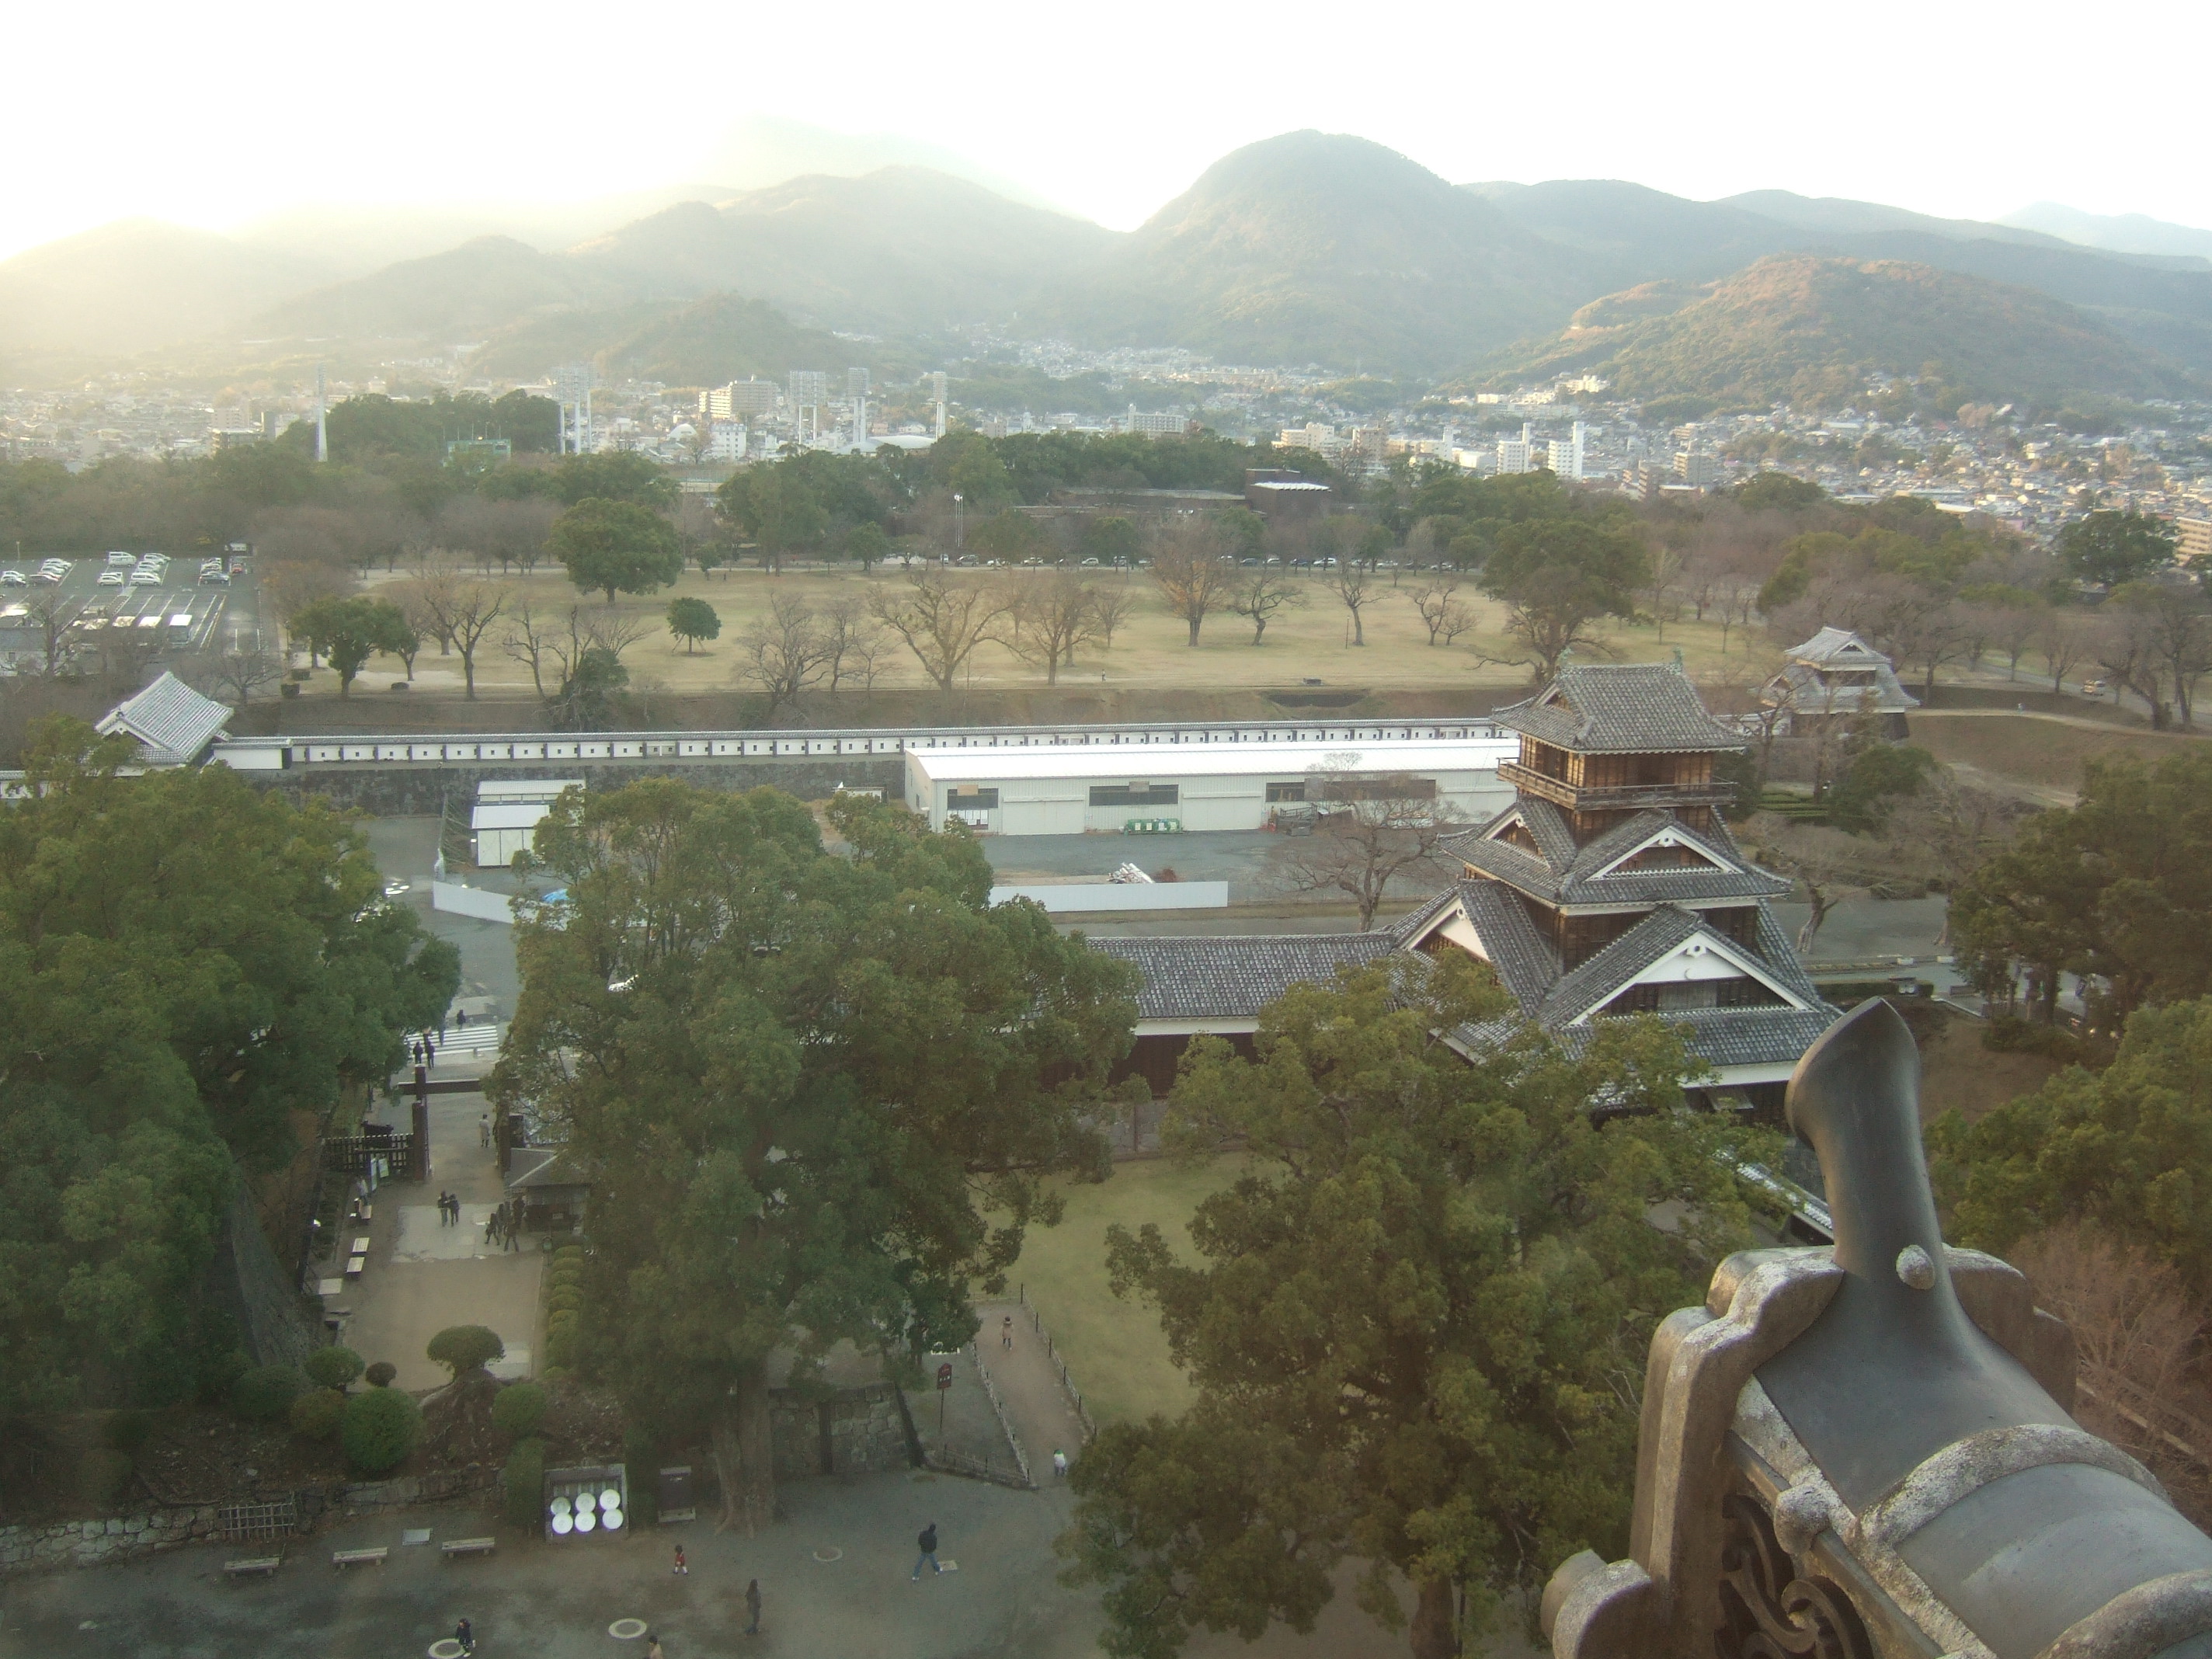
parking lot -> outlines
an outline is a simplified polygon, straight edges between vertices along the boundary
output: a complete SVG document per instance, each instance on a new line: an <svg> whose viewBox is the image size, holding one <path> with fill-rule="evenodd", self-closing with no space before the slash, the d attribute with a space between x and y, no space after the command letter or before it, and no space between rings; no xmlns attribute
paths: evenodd
<svg viewBox="0 0 2212 1659"><path fill-rule="evenodd" d="M0 561L0 665L43 671L51 635L59 653L96 653L111 642L116 631L127 629L162 654L176 656L228 648L235 639L251 643L260 625L250 562L225 557L227 585L201 581L202 550L191 550L173 556L153 580L143 579L137 553L128 565L97 554L50 555L58 580L46 576L49 556L29 554ZM228 574L228 565L244 563L237 574Z"/></svg>

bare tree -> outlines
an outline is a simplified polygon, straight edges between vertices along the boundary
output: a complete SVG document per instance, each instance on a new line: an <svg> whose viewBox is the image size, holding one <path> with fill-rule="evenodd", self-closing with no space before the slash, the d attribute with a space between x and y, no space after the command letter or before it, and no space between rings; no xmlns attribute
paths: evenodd
<svg viewBox="0 0 2212 1659"><path fill-rule="evenodd" d="M39 646L45 675L52 678L67 666L80 637L76 623L81 607L77 601L65 598L58 587L38 592L27 601L26 612L16 626L35 635Z"/></svg>
<svg viewBox="0 0 2212 1659"><path fill-rule="evenodd" d="M1317 814L1312 835L1286 837L1268 856L1276 881L1292 891L1344 893L1358 907L1361 930L1370 928L1394 881L1437 876L1456 866L1440 849L1443 837L1464 827L1455 812L1436 799L1434 781L1404 775L1363 776L1347 763L1318 768L1306 781L1306 798Z"/></svg>
<svg viewBox="0 0 2212 1659"><path fill-rule="evenodd" d="M1122 582L1112 586L1099 587L1094 591L1093 605L1100 641L1104 649L1111 650L1115 635L1133 616L1136 607L1136 594Z"/></svg>
<svg viewBox="0 0 2212 1659"><path fill-rule="evenodd" d="M2192 1520L2202 1525L2209 1519L2206 1455L2212 1452L2212 1429L2197 1415L2202 1395L2195 1378L2203 1327L2202 1309L2171 1265L2071 1223L2024 1239L2008 1255L2033 1284L2036 1304L2064 1320L2073 1334L2080 1398L2075 1414L2087 1428L2123 1447L2148 1466Z"/></svg>
<svg viewBox="0 0 2212 1659"><path fill-rule="evenodd" d="M1375 598L1376 573L1368 562L1346 559L1326 569L1323 577L1324 584L1349 612L1353 628L1355 646L1364 647L1363 608Z"/></svg>
<svg viewBox="0 0 2212 1659"><path fill-rule="evenodd" d="M1863 874L1870 854L1880 851L1870 843L1838 830L1794 822L1776 815L1761 813L1747 826L1759 860L1779 873L1794 878L1805 892L1811 910L1795 942L1800 956L1808 955L1817 934L1832 908L1844 899L1867 890Z"/></svg>
<svg viewBox="0 0 2212 1659"><path fill-rule="evenodd" d="M846 678L863 678L871 689L885 630L870 616L864 599L848 593L821 607L819 616L823 632L829 690L835 695Z"/></svg>
<svg viewBox="0 0 2212 1659"><path fill-rule="evenodd" d="M2053 696L2063 691L2065 675L2090 658L2094 642L2088 617L2071 605L2054 605L2045 614L2036 635L2036 645L2045 656L2046 667L2051 677Z"/></svg>
<svg viewBox="0 0 2212 1659"><path fill-rule="evenodd" d="M216 696L232 696L240 704L249 702L258 688L281 680L284 672L283 660L276 653L254 646L243 646L234 641L222 651L200 654L189 661L182 677L204 692Z"/></svg>
<svg viewBox="0 0 2212 1659"><path fill-rule="evenodd" d="M1097 592L1073 570L1058 569L1049 574L1012 577L1006 617L1012 625L1004 641L1022 659L1046 669L1048 684L1055 684L1061 665L1072 665L1078 648L1097 637Z"/></svg>
<svg viewBox="0 0 2212 1659"><path fill-rule="evenodd" d="M759 686L768 697L768 716L772 719L778 709L793 702L820 680L830 659L830 630L814 607L796 595L779 592L770 599L767 614L751 623L739 641L744 658L738 673Z"/></svg>
<svg viewBox="0 0 2212 1659"><path fill-rule="evenodd" d="M1251 645L1261 646L1267 626L1279 611L1304 606L1308 601L1305 592L1290 579L1282 567L1264 565L1240 570L1228 592L1226 610L1251 622L1255 629Z"/></svg>
<svg viewBox="0 0 2212 1659"><path fill-rule="evenodd" d="M2148 707L2153 729L2163 730L2167 724L2167 708L2160 692L2163 665L2158 648L2155 619L2148 611L2124 604L2108 603L2096 619L2093 637L2094 659L2106 677L2116 685L2141 697Z"/></svg>
<svg viewBox="0 0 2212 1659"><path fill-rule="evenodd" d="M1430 647L1433 647L1441 643L1449 646L1474 625L1474 611L1458 594L1459 582L1450 573L1436 573L1408 595L1428 632Z"/></svg>
<svg viewBox="0 0 2212 1659"><path fill-rule="evenodd" d="M1987 631L1990 648L2005 656L2008 662L2008 679L2017 679L2020 661L2047 624L2048 606L2020 603L1988 606Z"/></svg>
<svg viewBox="0 0 2212 1659"><path fill-rule="evenodd" d="M573 604L559 610L541 612L526 599L507 610L507 627L500 643L506 653L531 670L534 689L541 700L551 703L577 678L577 671L590 653L599 652L616 665L629 648L653 630L655 623L603 607ZM548 678L554 678L555 692L545 690Z"/></svg>
<svg viewBox="0 0 2212 1659"><path fill-rule="evenodd" d="M466 700L476 700L476 656L482 641L513 601L512 591L463 575L449 568L432 568L413 584L427 627L441 641L442 654L453 651L460 656L464 668Z"/></svg>
<svg viewBox="0 0 2212 1659"><path fill-rule="evenodd" d="M1166 600L1170 611L1187 623L1188 646L1196 647L1205 617L1224 607L1238 568L1223 546L1223 538L1212 526L1194 519L1174 523L1156 538L1149 574Z"/></svg>
<svg viewBox="0 0 2212 1659"><path fill-rule="evenodd" d="M550 660L550 642L556 624L553 613L541 611L526 598L509 611L508 625L501 641L501 649L513 659L526 666L532 675L534 690L542 702L545 698L544 670Z"/></svg>
<svg viewBox="0 0 2212 1659"><path fill-rule="evenodd" d="M955 579L933 566L909 567L903 584L878 586L870 595L871 611L903 640L933 683L947 694L953 690L961 671L1003 617L1006 600L1002 590L975 581Z"/></svg>
<svg viewBox="0 0 2212 1659"><path fill-rule="evenodd" d="M2122 605L2135 613L2155 676L2161 671L2172 690L2174 716L2185 732L2193 725L2193 705L2197 685L2212 668L2212 620L2202 587L2191 583L2136 584L2116 596Z"/></svg>

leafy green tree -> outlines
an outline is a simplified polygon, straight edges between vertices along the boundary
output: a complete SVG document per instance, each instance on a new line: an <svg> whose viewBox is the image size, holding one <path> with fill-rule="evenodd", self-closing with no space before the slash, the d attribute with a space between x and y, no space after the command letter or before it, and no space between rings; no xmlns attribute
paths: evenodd
<svg viewBox="0 0 2212 1659"><path fill-rule="evenodd" d="M1524 649L1524 659L1538 682L1554 677L1563 656L1572 647L1596 642L1593 625L1606 619L1634 615L1636 594L1645 580L1649 562L1633 532L1578 518L1536 520L1504 527L1482 568L1480 586L1510 606L1504 632Z"/></svg>
<svg viewBox="0 0 2212 1659"><path fill-rule="evenodd" d="M1963 1244L2002 1253L2030 1233L2084 1221L2115 1239L2136 1244L2174 1265L2201 1293L2212 1286L2212 1190L2203 1176L2212 1165L2212 1000L2199 999L2136 1012L2128 1019L2117 1058L2102 1073L2071 1066L2036 1090L1968 1124L1955 1109L1930 1127L1931 1176L1953 1224L1949 1230Z"/></svg>
<svg viewBox="0 0 2212 1659"><path fill-rule="evenodd" d="M718 512L731 524L758 542L765 567L779 570L783 556L817 550L829 531L830 518L815 480L805 469L787 461L740 469L717 490Z"/></svg>
<svg viewBox="0 0 2212 1659"><path fill-rule="evenodd" d="M358 1471L372 1475L385 1473L405 1460L421 1436L421 1411L414 1397L395 1388L372 1389L352 1397L347 1402L340 1430L341 1442L347 1457Z"/></svg>
<svg viewBox="0 0 2212 1659"><path fill-rule="evenodd" d="M635 451L614 451L563 457L552 472L556 495L569 507L593 500L620 501L654 510L673 507L678 495L675 483L664 467Z"/></svg>
<svg viewBox="0 0 2212 1659"><path fill-rule="evenodd" d="M1827 501L1826 492L1818 484L1778 471L1762 471L1736 487L1734 494L1738 505L1748 512L1802 513Z"/></svg>
<svg viewBox="0 0 2212 1659"><path fill-rule="evenodd" d="M579 590L602 590L611 605L618 592L649 593L675 580L682 575L685 558L677 532L658 513L633 502L593 497L575 504L554 522L546 544Z"/></svg>
<svg viewBox="0 0 2212 1659"><path fill-rule="evenodd" d="M873 523L863 523L855 526L846 538L845 555L858 562L865 574L872 571L890 552L890 540L882 527Z"/></svg>
<svg viewBox="0 0 2212 1659"><path fill-rule="evenodd" d="M2212 992L2212 752L2192 744L2151 767L2131 757L2114 756L2087 762L2078 805L2039 814L2028 821L2015 841L1960 885L1951 902L1951 927L1960 960L1986 994L2009 1000L2019 976L2027 979L2030 1000L2047 1020L2054 1015L2062 974L2081 975L2097 1024L2115 1028L2138 1007L2199 998Z"/></svg>
<svg viewBox="0 0 2212 1659"><path fill-rule="evenodd" d="M615 648L594 644L583 648L568 665L567 671L548 702L548 711L556 729L580 732L605 730L611 725L616 697L629 685L629 675Z"/></svg>
<svg viewBox="0 0 2212 1659"><path fill-rule="evenodd" d="M326 658L339 677L341 698L349 696L349 687L370 658L380 652L408 656L419 647L419 637L399 607L383 600L357 596L328 598L316 601L295 616L289 627L293 637Z"/></svg>
<svg viewBox="0 0 2212 1659"><path fill-rule="evenodd" d="M502 1339L489 1328L472 1325L446 1328L433 1336L426 1349L427 1358L447 1367L456 1382L465 1372L479 1370L503 1358L505 1349Z"/></svg>
<svg viewBox="0 0 2212 1659"><path fill-rule="evenodd" d="M2172 562L2175 549L2174 532L2157 516L2133 510L2100 509L2063 526L2056 540L2055 548L2067 570L2081 580L2112 587L2142 579Z"/></svg>
<svg viewBox="0 0 2212 1659"><path fill-rule="evenodd" d="M379 1389L391 1387L396 1379L398 1368L387 1360L371 1363L365 1370L363 1379L369 1387Z"/></svg>
<svg viewBox="0 0 2212 1659"><path fill-rule="evenodd" d="M136 1401L155 1406L222 1389L235 1372L236 1329L204 1291L207 1267L228 1217L252 1216L239 1197L239 1176L281 1169L297 1152L293 1115L304 1109L325 1121L399 1060L401 1033L434 1023L458 985L458 952L424 935L412 912L382 901L380 877L355 829L322 803L255 789L222 766L122 776L136 745L58 720L35 728L27 760L30 792L0 806L0 1413Z"/></svg>
<svg viewBox="0 0 2212 1659"><path fill-rule="evenodd" d="M671 635L686 641L686 655L695 654L696 642L702 641L711 641L718 637L720 629L719 616L711 605L703 599L690 597L679 597L671 602L666 616L666 625Z"/></svg>
<svg viewBox="0 0 2212 1659"><path fill-rule="evenodd" d="M1133 565L1142 551L1142 538L1135 525L1126 517L1109 514L1088 520L1079 534L1079 547L1082 556L1097 559L1103 567L1118 563Z"/></svg>
<svg viewBox="0 0 2212 1659"><path fill-rule="evenodd" d="M1014 564L1038 554L1044 544L1043 534L1032 519L1010 507L983 521L968 532L967 545L981 556Z"/></svg>
<svg viewBox="0 0 2212 1659"><path fill-rule="evenodd" d="M1558 1563L1583 1547L1615 1557L1626 1547L1644 1355L1656 1318L1698 1298L1711 1260L1742 1237L1747 1212L1717 1156L1740 1132L1680 1107L1686 1053L1658 1019L1604 1022L1577 1053L1523 1025L1472 1065L1443 1036L1506 1014L1511 1005L1483 964L1449 953L1346 972L1334 987L1296 986L1262 1012L1253 1063L1216 1038L1195 1040L1170 1103L1165 1133L1186 1153L1242 1139L1247 1173L1200 1205L1189 1227L1197 1263L1178 1254L1156 1225L1109 1231L1112 1284L1158 1306L1173 1357L1199 1389L1183 1417L1108 1425L1074 1469L1077 1515L1060 1547L1073 1580L1103 1584L1104 1651L1129 1659L1170 1659L1200 1628L1257 1638L1272 1620L1310 1631L1340 1563L1360 1561L1359 1605L1386 1627L1402 1622L1395 1581L1413 1585L1412 1650L1424 1659L1456 1654L1505 1593L1534 1591ZM1648 1217L1662 1203L1688 1219L1683 1231L1655 1229ZM1625 1111L1601 1127L1589 1104L1602 1098Z"/></svg>
<svg viewBox="0 0 2212 1659"><path fill-rule="evenodd" d="M1890 810L1898 801L1917 794L1937 767L1934 756L1917 745L1886 743L1877 739L1864 745L1851 760L1842 778L1827 790L1822 800L1826 818L1837 828L1861 835L1876 833L1887 825Z"/></svg>
<svg viewBox="0 0 2212 1659"><path fill-rule="evenodd" d="M629 1417L666 1437L709 1435L729 1521L757 1528L773 1508L767 1359L780 1346L797 1351L801 1377L841 1339L883 1353L897 1375L915 1376L918 1353L971 1335L970 1277L998 1287L1030 1222L1057 1214L1044 1177L1056 1169L1103 1174L1103 1142L1083 1121L1129 1038L1133 1014L1126 971L1056 932L1035 906L989 904L990 866L965 833L930 834L903 808L843 796L829 811L851 854L830 855L806 806L772 789L729 794L659 779L556 805L536 848L569 894L560 917L524 916L516 930L524 988L492 1088L499 1099L531 1098L567 1126L568 1154L592 1172L580 1364L613 1386Z"/></svg>

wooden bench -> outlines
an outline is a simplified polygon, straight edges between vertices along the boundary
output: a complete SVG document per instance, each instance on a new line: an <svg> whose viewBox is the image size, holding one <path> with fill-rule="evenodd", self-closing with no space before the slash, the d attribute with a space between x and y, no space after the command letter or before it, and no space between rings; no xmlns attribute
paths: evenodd
<svg viewBox="0 0 2212 1659"><path fill-rule="evenodd" d="M334 1569L339 1569L362 1565L383 1565L388 1554L388 1547L335 1551L331 1559Z"/></svg>
<svg viewBox="0 0 2212 1659"><path fill-rule="evenodd" d="M449 1559L466 1555L489 1555L496 1549L495 1537L484 1536L473 1538L448 1540L441 1544L441 1555Z"/></svg>
<svg viewBox="0 0 2212 1659"><path fill-rule="evenodd" d="M282 1565L282 1556L273 1557L235 1559L226 1562L223 1570L229 1577L237 1578L250 1575L270 1576Z"/></svg>

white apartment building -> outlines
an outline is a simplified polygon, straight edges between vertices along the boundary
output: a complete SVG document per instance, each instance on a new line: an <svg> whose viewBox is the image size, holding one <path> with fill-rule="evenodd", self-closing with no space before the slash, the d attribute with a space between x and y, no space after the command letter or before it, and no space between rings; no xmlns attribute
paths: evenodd
<svg viewBox="0 0 2212 1659"><path fill-rule="evenodd" d="M1720 462L1717 456L1696 449L1686 449L1675 453L1674 459L1674 472L1679 483L1699 489L1711 488L1720 480Z"/></svg>
<svg viewBox="0 0 2212 1659"><path fill-rule="evenodd" d="M1548 459L1550 469L1559 478L1579 481L1585 477L1586 428L1584 422L1576 421L1572 425L1570 435L1565 439L1552 439L1548 444Z"/></svg>
<svg viewBox="0 0 2212 1659"><path fill-rule="evenodd" d="M702 412L715 422L741 421L772 415L776 408L781 392L775 382L750 378L708 391L705 408Z"/></svg>
<svg viewBox="0 0 2212 1659"><path fill-rule="evenodd" d="M1519 440L1500 439L1496 445L1496 471L1500 474L1522 474L1535 470L1536 447L1529 424L1524 422Z"/></svg>
<svg viewBox="0 0 2212 1659"><path fill-rule="evenodd" d="M745 459L749 432L744 423L717 419L711 424L706 451L708 459L718 461L738 462Z"/></svg>

